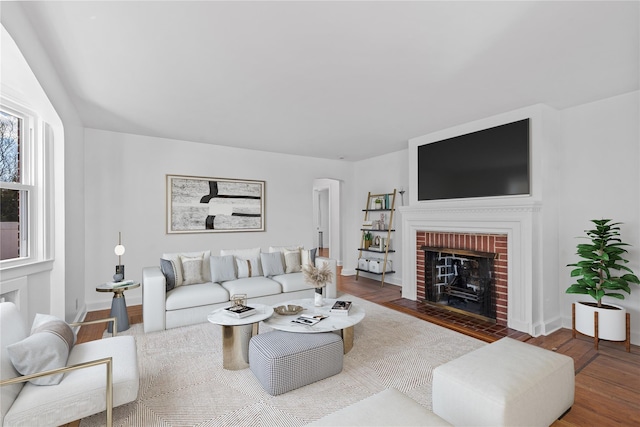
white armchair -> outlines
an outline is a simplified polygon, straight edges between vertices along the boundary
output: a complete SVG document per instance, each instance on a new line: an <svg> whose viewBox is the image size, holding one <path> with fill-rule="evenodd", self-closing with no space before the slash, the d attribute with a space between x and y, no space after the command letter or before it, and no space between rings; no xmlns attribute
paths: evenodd
<svg viewBox="0 0 640 427"><path fill-rule="evenodd" d="M112 337L80 344L73 346L68 356L66 366L41 372L21 376L12 363L7 347L13 344L21 342L29 336L17 307L12 303L0 303L0 325L2 338L0 352L1 375L0 380L0 426L62 425L106 410L107 427L112 425L112 408L132 401L137 398L139 387L139 378L135 339L130 336ZM56 385L35 385L29 380L64 373L62 380ZM118 330L114 324L113 331ZM82 323L96 323L100 321Z"/></svg>

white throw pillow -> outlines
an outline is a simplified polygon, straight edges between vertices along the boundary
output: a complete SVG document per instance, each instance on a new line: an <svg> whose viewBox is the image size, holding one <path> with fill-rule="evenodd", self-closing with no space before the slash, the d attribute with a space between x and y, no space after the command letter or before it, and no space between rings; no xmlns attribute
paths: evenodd
<svg viewBox="0 0 640 427"><path fill-rule="evenodd" d="M75 334L68 324L54 316L43 314L36 314L32 327L30 336L7 347L7 353L16 370L21 374L25 375L65 367L69 354L76 340ZM29 380L29 382L38 385L57 385L63 379L64 373Z"/></svg>
<svg viewBox="0 0 640 427"><path fill-rule="evenodd" d="M307 250L303 249L301 251L301 264L303 268L306 264L307 265L315 266L315 262L317 250L317 248Z"/></svg>
<svg viewBox="0 0 640 427"><path fill-rule="evenodd" d="M202 273L203 269L203 255L192 257L181 255L180 257L182 265L183 281L182 285L198 284L206 282L205 281Z"/></svg>
<svg viewBox="0 0 640 427"><path fill-rule="evenodd" d="M238 278L244 278L262 276L262 272L260 260L257 258L250 259L246 259L235 258L238 275Z"/></svg>
<svg viewBox="0 0 640 427"><path fill-rule="evenodd" d="M162 254L161 258L173 261L176 268L176 274L175 287L183 285L183 278L182 265L180 257L182 255L189 257L194 257L202 255L203 259L202 268L202 272L203 282L211 282L210 272L210 268L209 261L210 263L211 250L205 250L207 251L194 252L172 253L166 253Z"/></svg>
<svg viewBox="0 0 640 427"><path fill-rule="evenodd" d="M300 272L302 267L301 264L301 254L300 250L295 250L291 251L284 251L285 267L285 273L289 273Z"/></svg>

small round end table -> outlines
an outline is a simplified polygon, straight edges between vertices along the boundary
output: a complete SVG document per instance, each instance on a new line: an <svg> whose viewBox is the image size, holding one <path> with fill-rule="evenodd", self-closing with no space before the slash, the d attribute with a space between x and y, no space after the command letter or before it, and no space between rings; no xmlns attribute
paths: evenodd
<svg viewBox="0 0 640 427"><path fill-rule="evenodd" d="M124 293L125 290L134 289L141 285L137 282L124 285L119 285L103 284L96 287L96 291L101 292L114 292L110 314L110 317L115 317L117 320L117 332L121 332L129 329L130 326L129 321ZM113 325L110 321L107 330L109 333L113 333Z"/></svg>

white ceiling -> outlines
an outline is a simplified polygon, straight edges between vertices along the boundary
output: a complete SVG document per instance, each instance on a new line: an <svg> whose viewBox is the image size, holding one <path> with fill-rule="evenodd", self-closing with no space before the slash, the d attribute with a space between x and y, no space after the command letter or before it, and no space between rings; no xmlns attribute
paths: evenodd
<svg viewBox="0 0 640 427"><path fill-rule="evenodd" d="M639 89L639 1L549 2L422 1L290 2L142 1L22 2L86 127L176 139L334 159L357 160L405 149L407 139L455 125L540 102L561 109Z"/></svg>

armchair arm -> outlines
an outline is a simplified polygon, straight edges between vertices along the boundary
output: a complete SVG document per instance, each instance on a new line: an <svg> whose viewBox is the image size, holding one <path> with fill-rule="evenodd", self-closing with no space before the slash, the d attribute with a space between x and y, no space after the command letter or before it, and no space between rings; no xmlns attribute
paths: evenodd
<svg viewBox="0 0 640 427"><path fill-rule="evenodd" d="M166 280L164 274L161 272L160 267L148 267L143 269L142 280L143 314L143 325L145 333L162 330L166 330Z"/></svg>
<svg viewBox="0 0 640 427"><path fill-rule="evenodd" d="M113 397L113 362L111 357L107 358L104 358L55 369L44 371L37 373L21 376L0 381L0 386L26 382L32 379L60 373L65 373L71 371L106 364L106 423L107 427L112 427Z"/></svg>
<svg viewBox="0 0 640 427"><path fill-rule="evenodd" d="M93 324L97 324L105 322L113 322L112 335L112 337L115 337L117 333L117 318L115 317L108 317L110 318L98 319L90 321L86 321L70 323L69 324L70 327L81 326Z"/></svg>

